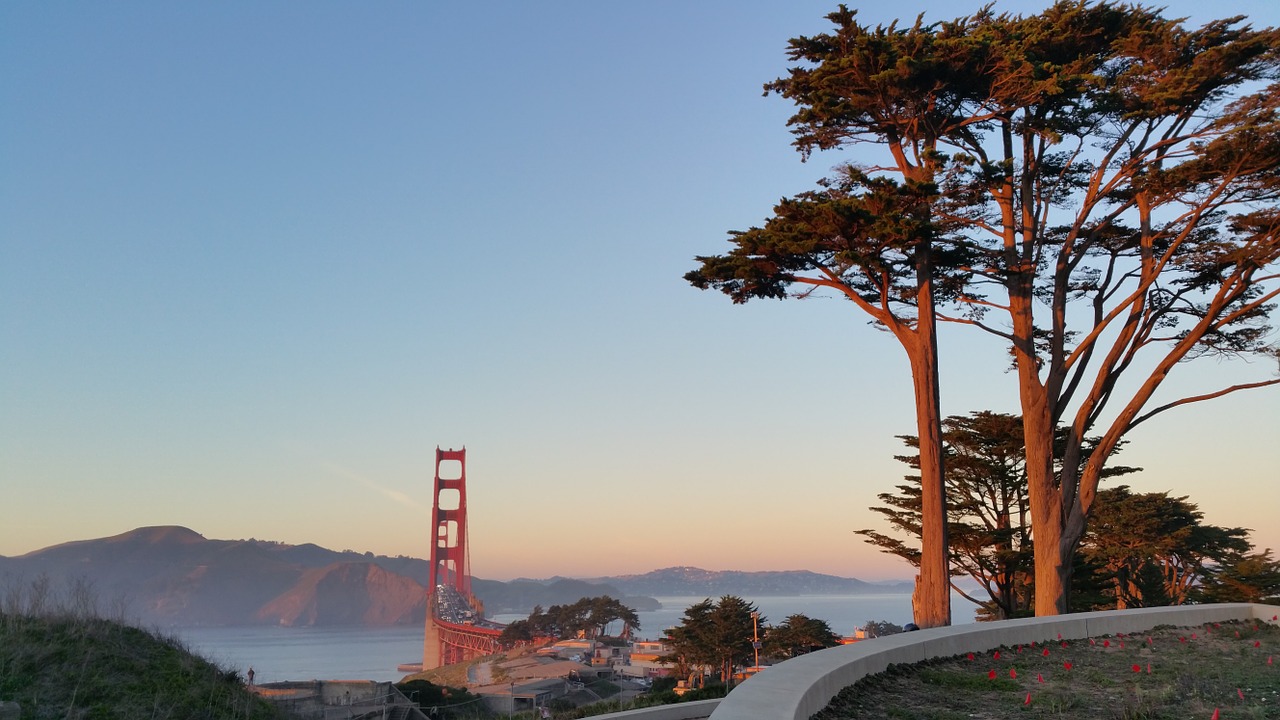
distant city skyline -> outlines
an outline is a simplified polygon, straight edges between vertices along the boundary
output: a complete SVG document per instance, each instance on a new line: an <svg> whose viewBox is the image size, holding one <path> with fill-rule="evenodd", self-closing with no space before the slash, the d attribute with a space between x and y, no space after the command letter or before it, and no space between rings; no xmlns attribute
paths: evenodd
<svg viewBox="0 0 1280 720"><path fill-rule="evenodd" d="M900 349L844 303L824 298L733 305L719 293L695 291L682 278L698 256L726 251L728 231L761 224L779 198L805 191L851 153L821 153L802 163L785 124L794 108L761 87L787 71L786 40L826 31L837 2L777 1L617 4L578 0L546 3L93 3L0 5L0 556L157 525L182 525L213 539L258 539L426 558L435 448L467 448L472 574L484 578L622 575L682 564L713 570L805 570L867 580L910 579L912 568L862 542L855 529L886 526L868 509L907 473L898 436L916 432L908 371ZM1255 546L1280 550L1275 487L1280 475L1280 391L1268 388L1174 410L1139 426L1118 460L1145 470L1122 481L1138 490L1190 496L1210 524L1251 527ZM1018 411L1005 348L960 329L941 329L943 412ZM1274 366L1205 360L1177 367L1168 391L1197 392L1276 373ZM1280 26L1280 5L1267 0L1160 3L1195 24L1240 13L1256 25ZM927 1L859 8L867 23L949 20L986 4ZM998 2L997 11L1035 13L1047 2Z"/></svg>

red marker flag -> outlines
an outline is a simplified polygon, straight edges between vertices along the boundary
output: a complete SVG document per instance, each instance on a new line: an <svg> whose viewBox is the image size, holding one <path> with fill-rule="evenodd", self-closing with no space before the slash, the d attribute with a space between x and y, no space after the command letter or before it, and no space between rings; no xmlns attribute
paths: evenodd
<svg viewBox="0 0 1280 720"><path fill-rule="evenodd" d="M1069 646L1068 645L1067 641L1062 641L1061 646L1062 648L1066 648Z"/></svg>
<svg viewBox="0 0 1280 720"><path fill-rule="evenodd" d="M994 656L993 656L996 660L1000 659L1000 653L998 650L994 652Z"/></svg>
<svg viewBox="0 0 1280 720"><path fill-rule="evenodd" d="M1017 674L1016 669L1012 668L1011 668L1009 672L1010 679L1011 678L1017 679Z"/></svg>
<svg viewBox="0 0 1280 720"><path fill-rule="evenodd" d="M1216 707L1211 718L1211 720L1220 720L1219 711L1220 710Z"/></svg>
<svg viewBox="0 0 1280 720"><path fill-rule="evenodd" d="M967 654L967 660L972 661L975 659L974 653L971 652Z"/></svg>
<svg viewBox="0 0 1280 720"><path fill-rule="evenodd" d="M1042 652L1042 656L1046 656L1046 657L1050 655L1050 652L1048 648L1046 648L1048 647L1044 648Z"/></svg>
<svg viewBox="0 0 1280 720"><path fill-rule="evenodd" d="M1103 647L1105 648L1109 648L1110 644L1109 640L1104 640Z"/></svg>
<svg viewBox="0 0 1280 720"><path fill-rule="evenodd" d="M993 669L988 671L988 678L994 680L996 677L996 671Z"/></svg>
<svg viewBox="0 0 1280 720"><path fill-rule="evenodd" d="M1032 701L1031 700L1031 694L1028 692L1024 701L1024 706L1030 705Z"/></svg>
<svg viewBox="0 0 1280 720"><path fill-rule="evenodd" d="M1132 671L1136 673L1140 673L1142 669L1140 664L1135 664L1133 665L1132 666Z"/></svg>
<svg viewBox="0 0 1280 720"><path fill-rule="evenodd" d="M1148 663L1147 666L1147 673L1150 674L1152 673L1152 667L1150 663Z"/></svg>
<svg viewBox="0 0 1280 720"><path fill-rule="evenodd" d="M1039 683L1043 683L1044 681L1042 674L1038 674L1037 677L1037 682Z"/></svg>
<svg viewBox="0 0 1280 720"><path fill-rule="evenodd" d="M1260 646L1260 641L1255 641L1254 646L1255 648L1259 648Z"/></svg>
<svg viewBox="0 0 1280 720"><path fill-rule="evenodd" d="M1239 688L1237 688L1237 692L1239 697L1242 701L1245 699L1242 690Z"/></svg>
<svg viewBox="0 0 1280 720"><path fill-rule="evenodd" d="M1068 671L1072 669L1073 665L1071 662L1068 661L1063 663L1064 670L1068 670Z"/></svg>

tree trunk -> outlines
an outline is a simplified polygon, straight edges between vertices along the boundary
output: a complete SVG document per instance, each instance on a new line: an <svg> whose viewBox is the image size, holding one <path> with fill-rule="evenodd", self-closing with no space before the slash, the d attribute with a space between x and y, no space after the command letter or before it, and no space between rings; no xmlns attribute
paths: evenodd
<svg viewBox="0 0 1280 720"><path fill-rule="evenodd" d="M917 420L921 484L921 548L920 569L912 599L914 621L921 628L951 625L949 554L947 531L943 462L936 326L930 281L926 276L919 280L917 342L913 347L904 343L911 361ZM924 263L928 263L927 252L922 252Z"/></svg>
<svg viewBox="0 0 1280 720"><path fill-rule="evenodd" d="M1014 349L1022 408L1028 495L1033 532L1034 584L1034 611L1036 616L1064 615L1068 610L1068 591L1074 541L1064 537L1063 491L1055 474L1054 449L1055 425L1049 406L1047 389L1039 378L1039 362L1035 352L1031 286L1026 281L1010 284L1011 313L1014 323ZM1067 473L1062 482L1075 482L1075 473Z"/></svg>

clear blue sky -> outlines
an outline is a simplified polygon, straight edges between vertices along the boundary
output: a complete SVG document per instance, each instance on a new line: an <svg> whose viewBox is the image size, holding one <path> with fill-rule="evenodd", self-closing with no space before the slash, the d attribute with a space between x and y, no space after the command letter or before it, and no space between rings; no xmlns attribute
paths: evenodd
<svg viewBox="0 0 1280 720"><path fill-rule="evenodd" d="M865 508L902 478L897 435L914 431L908 375L898 346L836 300L731 305L721 294L695 291L681 279L697 255L725 251L725 232L761 222L779 197L806 190L843 157L823 154L804 164L790 146L788 102L761 94L761 85L785 72L787 38L824 31L834 2L711 0L696 2L438 2L0 3L0 556L160 523L185 525L213 539L256 538L425 557L435 447L468 447L472 569L480 577L617 574L685 563L713 569L804 569L865 578L909 577L911 571L866 547L852 532L877 522ZM1280 393L1270 389L1172 413L1135 433L1123 461L1147 468L1132 486L1192 496L1213 523L1254 527L1256 544L1280 548L1275 490L1280 476ZM946 413L1017 409L1002 347L950 331L946 336L943 402ZM1280 7L1269 0L1177 1L1169 12L1200 20L1240 12L1259 25L1280 25ZM863 19L953 18L982 4L929 1L868 6ZM1211 363L1179 369L1178 388L1216 388L1224 378L1268 376L1274 369ZM1043 4L1013 1L998 9L1034 13Z"/></svg>

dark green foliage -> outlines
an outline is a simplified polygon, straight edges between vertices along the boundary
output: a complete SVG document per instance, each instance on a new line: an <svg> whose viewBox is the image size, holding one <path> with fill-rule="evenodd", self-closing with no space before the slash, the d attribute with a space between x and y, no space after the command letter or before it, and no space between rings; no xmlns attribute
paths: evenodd
<svg viewBox="0 0 1280 720"><path fill-rule="evenodd" d="M833 632L826 621L807 617L801 614L789 616L781 625L769 627L764 635L764 648L770 657L789 658L816 650L840 645L840 636Z"/></svg>
<svg viewBox="0 0 1280 720"><path fill-rule="evenodd" d="M731 677L735 668L751 664L754 660L753 638L766 621L764 616L753 619L753 613L759 615L756 606L739 597L726 595L715 602L708 599L687 608L680 625L668 630L667 643L672 652L661 660L675 666L677 675L691 677L691 687L700 679L704 668L714 671L723 681Z"/></svg>
<svg viewBox="0 0 1280 720"><path fill-rule="evenodd" d="M959 587L955 588L960 595L979 605L979 619L994 620L1031 615L1033 594L1032 540L1022 417L980 410L965 416L950 416L943 421L943 431L951 568L952 576L973 578L986 592L987 598L973 597ZM910 539L920 537L920 476L907 475L907 484L897 486L900 494L882 493L877 496L886 505L870 508L886 518L893 529ZM855 532L886 552L916 563L918 553L913 544L866 528ZM1137 472L1138 468L1110 464L1103 473L1109 478ZM918 467L918 455L906 455L895 458L913 467ZM916 436L899 436L909 448L918 447Z"/></svg>
<svg viewBox="0 0 1280 720"><path fill-rule="evenodd" d="M1187 602L1195 586L1204 579L1210 566L1230 562L1250 550L1245 528L1226 528L1203 523L1203 514L1185 497L1171 497L1166 493L1133 493L1126 485L1100 491L1098 504L1081 546L1080 554L1110 580L1110 593L1117 608L1183 604Z"/></svg>
<svg viewBox="0 0 1280 720"><path fill-rule="evenodd" d="M112 621L66 615L39 617L27 615L0 614L0 697L21 704L24 719L69 717L158 719L279 718L278 710L250 693L237 672L220 667L192 654L175 639L162 637Z"/></svg>
<svg viewBox="0 0 1280 720"><path fill-rule="evenodd" d="M1207 569L1203 583L1193 590L1192 596L1198 602L1231 602L1280 603L1280 563L1272 558L1270 548L1260 552L1240 555L1227 559Z"/></svg>
<svg viewBox="0 0 1280 720"><path fill-rule="evenodd" d="M508 625L499 640L508 645L540 638L561 639L582 636L591 638L602 637L612 623L622 622L620 637L629 637L631 632L640 628L638 616L635 610L608 596L581 598L571 605L554 605L544 611L541 606L535 606L528 619L514 622Z"/></svg>
<svg viewBox="0 0 1280 720"><path fill-rule="evenodd" d="M459 688L437 685L425 680L412 680L396 685L397 689L407 698L413 701L425 712L432 713L430 717L448 719L479 718L489 717L491 713L478 696L471 693L465 688Z"/></svg>
<svg viewBox="0 0 1280 720"><path fill-rule="evenodd" d="M654 678L651 685L651 691L655 693L659 693L674 689L677 685L678 679L670 676Z"/></svg>
<svg viewBox="0 0 1280 720"><path fill-rule="evenodd" d="M869 637L880 637L901 633L906 630L900 625L887 621L882 621L870 620L865 624L863 628Z"/></svg>

